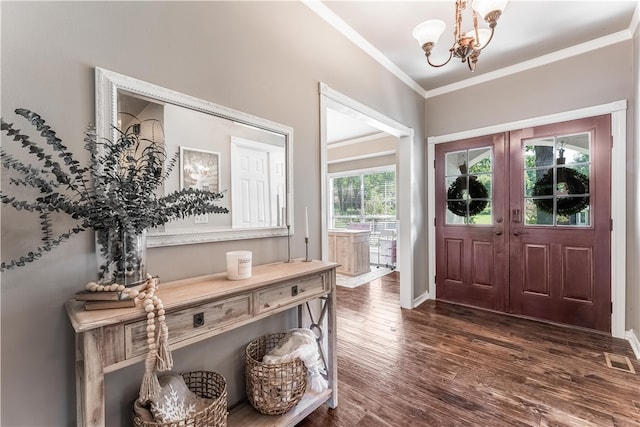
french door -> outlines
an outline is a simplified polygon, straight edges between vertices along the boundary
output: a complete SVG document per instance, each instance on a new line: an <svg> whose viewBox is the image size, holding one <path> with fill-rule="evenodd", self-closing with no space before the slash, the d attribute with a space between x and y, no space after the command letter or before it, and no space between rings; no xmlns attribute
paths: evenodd
<svg viewBox="0 0 640 427"><path fill-rule="evenodd" d="M588 328L610 331L611 314L610 219L610 157L611 137L609 116L595 117L465 140L436 146L436 299Z"/></svg>

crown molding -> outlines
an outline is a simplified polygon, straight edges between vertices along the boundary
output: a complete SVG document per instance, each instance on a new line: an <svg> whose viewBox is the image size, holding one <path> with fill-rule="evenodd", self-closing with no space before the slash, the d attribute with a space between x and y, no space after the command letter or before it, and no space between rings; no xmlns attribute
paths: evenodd
<svg viewBox="0 0 640 427"><path fill-rule="evenodd" d="M472 86L518 73L555 62L609 46L632 38L632 32L628 29L621 31L567 48L507 67L458 82L428 91L425 98L430 98Z"/></svg>
<svg viewBox="0 0 640 427"><path fill-rule="evenodd" d="M423 88L385 56L363 37L319 0L301 0L301 2L341 33L374 59L381 65L393 74L410 88L423 97L426 97L426 90Z"/></svg>

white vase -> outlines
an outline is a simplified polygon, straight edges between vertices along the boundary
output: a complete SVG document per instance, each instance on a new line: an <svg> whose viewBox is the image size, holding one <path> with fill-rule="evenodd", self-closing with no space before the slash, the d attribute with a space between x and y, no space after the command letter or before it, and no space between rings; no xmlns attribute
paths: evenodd
<svg viewBox="0 0 640 427"><path fill-rule="evenodd" d="M104 284L118 283L127 286L133 286L146 281L146 230L138 234L130 234L120 227L106 230L97 230L95 234L96 238L96 252L98 267L98 284Z"/></svg>

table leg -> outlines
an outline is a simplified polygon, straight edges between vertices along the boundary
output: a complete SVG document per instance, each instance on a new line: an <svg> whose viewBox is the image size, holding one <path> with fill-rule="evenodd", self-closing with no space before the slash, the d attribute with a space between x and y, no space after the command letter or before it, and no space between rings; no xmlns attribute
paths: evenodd
<svg viewBox="0 0 640 427"><path fill-rule="evenodd" d="M103 346L102 329L98 328L76 335L76 390L77 424L84 427L105 427L105 415L103 359Z"/></svg>

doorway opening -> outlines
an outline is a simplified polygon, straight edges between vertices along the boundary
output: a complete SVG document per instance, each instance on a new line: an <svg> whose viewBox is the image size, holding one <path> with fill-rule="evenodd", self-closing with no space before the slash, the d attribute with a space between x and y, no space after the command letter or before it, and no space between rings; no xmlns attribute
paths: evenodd
<svg viewBox="0 0 640 427"><path fill-rule="evenodd" d="M328 133L330 128L330 117L337 112L354 120L395 138L397 142L396 163L398 172L397 183L398 192L397 197L396 231L397 241L397 268L400 273L400 305L404 308L411 308L415 307L414 296L414 277L413 256L417 239L415 230L411 227L414 209L411 180L414 175L413 156L413 130L330 88L325 83L319 83L320 94L321 148L321 164L322 178L321 182L322 248L322 259L329 260L329 221L330 215L328 194L330 186L329 165Z"/></svg>

